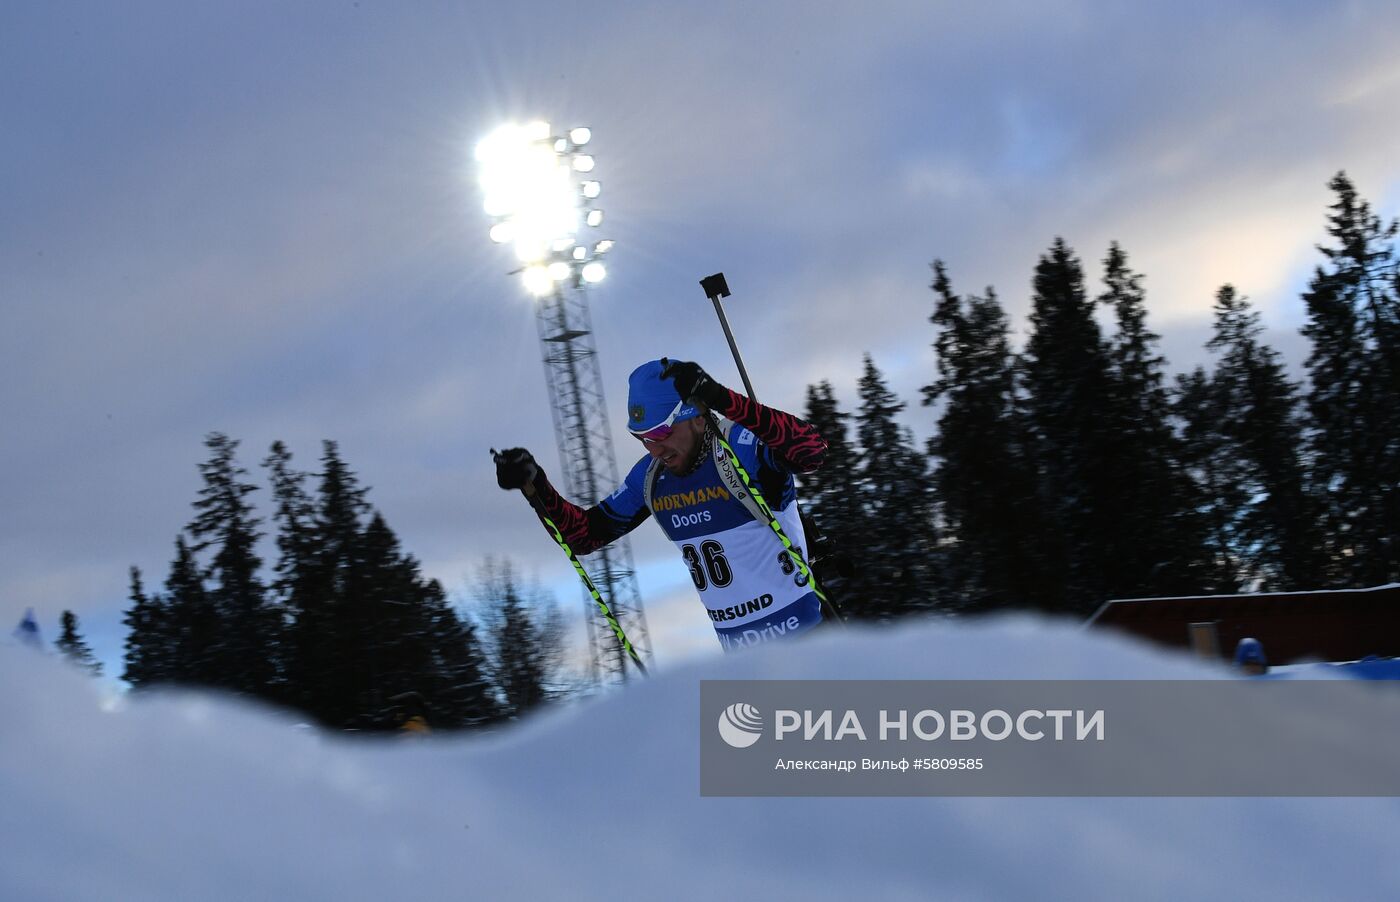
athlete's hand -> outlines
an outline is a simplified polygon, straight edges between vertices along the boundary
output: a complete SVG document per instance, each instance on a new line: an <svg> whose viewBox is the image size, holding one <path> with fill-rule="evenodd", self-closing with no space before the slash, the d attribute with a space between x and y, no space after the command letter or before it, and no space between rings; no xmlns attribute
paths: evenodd
<svg viewBox="0 0 1400 902"><path fill-rule="evenodd" d="M680 397L688 401L704 403L709 408L722 411L729 401L729 390L718 383L695 362L663 360L662 378L672 380Z"/></svg>
<svg viewBox="0 0 1400 902"><path fill-rule="evenodd" d="M498 453L492 448L492 454L496 465L498 486L506 490L524 489L527 485L532 484L541 470L528 450L521 448L513 448Z"/></svg>

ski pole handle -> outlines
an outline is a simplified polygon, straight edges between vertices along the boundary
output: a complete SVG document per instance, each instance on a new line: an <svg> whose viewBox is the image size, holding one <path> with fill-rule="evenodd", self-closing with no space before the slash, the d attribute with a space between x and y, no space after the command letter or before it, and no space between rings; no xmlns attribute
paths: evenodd
<svg viewBox="0 0 1400 902"><path fill-rule="evenodd" d="M528 451L522 448L510 449L504 452L500 452L490 448L493 461L496 465L498 485L504 489L519 488L528 499L535 494L534 482L540 472L539 466Z"/></svg>
<svg viewBox="0 0 1400 902"><path fill-rule="evenodd" d="M721 271L699 281L703 290L712 302L734 358L749 398L757 402L757 399L725 313L720 298L731 295L724 276Z"/></svg>

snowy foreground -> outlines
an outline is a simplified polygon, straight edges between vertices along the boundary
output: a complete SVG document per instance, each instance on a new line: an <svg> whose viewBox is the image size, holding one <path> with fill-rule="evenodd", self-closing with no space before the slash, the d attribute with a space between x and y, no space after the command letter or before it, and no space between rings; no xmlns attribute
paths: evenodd
<svg viewBox="0 0 1400 902"><path fill-rule="evenodd" d="M1057 899L1295 899L1394 897L1400 890L1400 802L1387 799L723 799L698 796L698 681L703 678L1229 678L1225 671L1117 638L1043 621L1016 619L966 625L932 624L878 632L854 631L761 654L733 656L666 673L596 701L553 712L494 737L349 741L298 728L284 715L192 693L116 701L57 660L17 647L0 648L0 724L0 900L411 899Z"/></svg>

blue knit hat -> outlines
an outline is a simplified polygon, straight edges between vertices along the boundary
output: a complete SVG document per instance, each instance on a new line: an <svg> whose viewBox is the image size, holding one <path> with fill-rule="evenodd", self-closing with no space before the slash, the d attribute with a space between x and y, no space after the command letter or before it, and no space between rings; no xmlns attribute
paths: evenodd
<svg viewBox="0 0 1400 902"><path fill-rule="evenodd" d="M1247 637L1241 639L1236 648L1234 656L1234 662L1237 666L1252 663L1267 666L1267 662L1261 642L1255 638Z"/></svg>
<svg viewBox="0 0 1400 902"><path fill-rule="evenodd" d="M629 377L628 410L628 429L634 434L643 434L663 425L669 425L699 416L700 412L696 406L681 399L671 379L662 379L661 374L663 368L662 361L658 359L643 364L634 370Z"/></svg>

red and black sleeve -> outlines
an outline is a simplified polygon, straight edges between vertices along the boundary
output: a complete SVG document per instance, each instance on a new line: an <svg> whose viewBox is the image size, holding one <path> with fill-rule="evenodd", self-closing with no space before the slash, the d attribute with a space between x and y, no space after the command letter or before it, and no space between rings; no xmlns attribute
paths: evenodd
<svg viewBox="0 0 1400 902"><path fill-rule="evenodd" d="M811 424L789 413L765 406L731 389L726 389L729 395L728 402L723 408L715 408L727 418L749 429L794 473L805 474L819 469L825 458L828 444Z"/></svg>
<svg viewBox="0 0 1400 902"><path fill-rule="evenodd" d="M586 555L606 545L629 532L646 519L650 512L644 509L624 521L606 511L599 505L584 509L562 497L541 470L534 483L539 509L553 521L576 556Z"/></svg>

